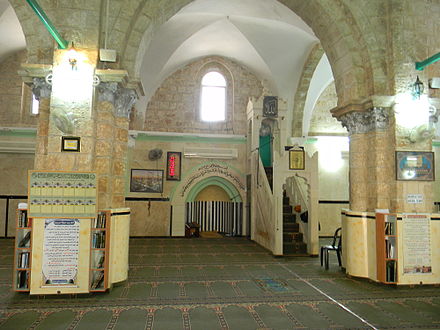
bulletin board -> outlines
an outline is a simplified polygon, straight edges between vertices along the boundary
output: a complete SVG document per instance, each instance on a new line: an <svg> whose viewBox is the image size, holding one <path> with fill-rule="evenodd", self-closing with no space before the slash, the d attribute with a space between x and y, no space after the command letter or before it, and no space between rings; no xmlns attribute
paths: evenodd
<svg viewBox="0 0 440 330"><path fill-rule="evenodd" d="M29 171L28 194L28 207L29 217L61 217L90 218L96 216L96 204L97 200L96 181L96 174L92 172L85 172Z"/></svg>

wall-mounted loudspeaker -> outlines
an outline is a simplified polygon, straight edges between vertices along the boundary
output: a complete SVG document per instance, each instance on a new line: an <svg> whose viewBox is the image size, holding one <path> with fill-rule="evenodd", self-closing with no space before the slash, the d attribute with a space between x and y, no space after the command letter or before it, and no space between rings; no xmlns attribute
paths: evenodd
<svg viewBox="0 0 440 330"><path fill-rule="evenodd" d="M439 89L440 87L440 79L439 77L435 77L429 80L429 87L432 89Z"/></svg>

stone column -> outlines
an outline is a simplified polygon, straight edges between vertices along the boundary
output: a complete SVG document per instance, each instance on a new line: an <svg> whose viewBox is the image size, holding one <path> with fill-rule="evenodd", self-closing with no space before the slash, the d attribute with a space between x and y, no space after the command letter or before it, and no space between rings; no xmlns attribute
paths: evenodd
<svg viewBox="0 0 440 330"><path fill-rule="evenodd" d="M338 117L344 127L348 129L350 136L350 156L349 160L350 170L350 208L354 211L369 211L373 212L376 209L395 209L393 202L395 194L395 181L394 160L395 142L393 125L390 121L389 109L381 107L374 107L366 111L358 112L354 111L346 113Z"/></svg>
<svg viewBox="0 0 440 330"><path fill-rule="evenodd" d="M100 209L107 208L117 208L125 206L125 185L128 142L129 116L132 108L137 98L136 92L132 89L122 88L117 82L103 82L98 87L97 118L96 122L97 128L96 169L98 176L98 191L99 189L98 204Z"/></svg>

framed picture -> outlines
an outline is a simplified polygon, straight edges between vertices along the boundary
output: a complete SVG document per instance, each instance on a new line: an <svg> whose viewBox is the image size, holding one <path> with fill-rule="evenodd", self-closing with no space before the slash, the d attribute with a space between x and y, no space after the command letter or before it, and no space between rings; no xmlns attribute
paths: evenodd
<svg viewBox="0 0 440 330"><path fill-rule="evenodd" d="M131 169L130 188L130 192L135 192L158 193L163 193L163 170L134 169Z"/></svg>
<svg viewBox="0 0 440 330"><path fill-rule="evenodd" d="M264 96L263 103L263 117L271 117L276 118L278 115L278 98L275 96Z"/></svg>
<svg viewBox="0 0 440 330"><path fill-rule="evenodd" d="M434 158L434 152L404 151L396 151L395 159L396 161L396 180L413 181L434 181L435 177Z"/></svg>
<svg viewBox="0 0 440 330"><path fill-rule="evenodd" d="M292 170L304 170L305 168L305 153L303 149L293 149L289 150L289 169Z"/></svg>
<svg viewBox="0 0 440 330"><path fill-rule="evenodd" d="M61 147L61 151L64 152L80 152L80 137L72 137L62 136Z"/></svg>
<svg viewBox="0 0 440 330"><path fill-rule="evenodd" d="M181 153L179 152L167 152L167 169L166 180L173 181L180 181L181 177Z"/></svg>

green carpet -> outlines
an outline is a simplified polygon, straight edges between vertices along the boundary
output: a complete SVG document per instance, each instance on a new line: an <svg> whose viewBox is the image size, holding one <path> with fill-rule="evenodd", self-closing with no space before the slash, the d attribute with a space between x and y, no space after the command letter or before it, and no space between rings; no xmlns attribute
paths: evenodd
<svg viewBox="0 0 440 330"><path fill-rule="evenodd" d="M11 291L13 240L0 239L0 329L96 329L201 329L280 329L305 328L320 329L333 328L366 329L371 328L368 323L379 329L419 329L440 328L440 291L436 286L391 287L365 280L347 277L339 268L335 256L331 256L330 270L326 271L319 264L319 258L274 258L267 251L251 241L243 238L194 238L190 239L130 239L129 279L107 293L76 296L32 296ZM334 301L314 289L312 285L331 297ZM335 301L349 309L352 313L342 308Z"/></svg>

